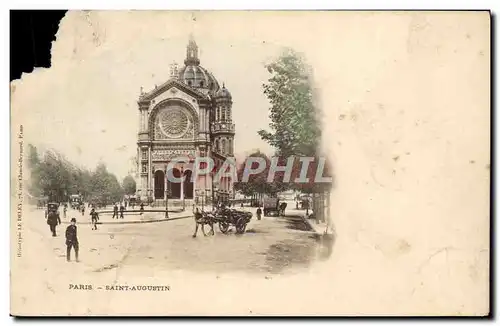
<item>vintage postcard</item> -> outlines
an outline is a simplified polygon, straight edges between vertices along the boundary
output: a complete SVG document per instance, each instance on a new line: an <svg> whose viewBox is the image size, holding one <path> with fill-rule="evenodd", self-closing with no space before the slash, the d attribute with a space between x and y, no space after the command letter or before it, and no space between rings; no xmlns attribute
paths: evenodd
<svg viewBox="0 0 500 326"><path fill-rule="evenodd" d="M11 83L11 314L17 316L484 316L489 314L490 244L490 12L218 11L69 11L61 21L51 52L52 67L36 69Z"/></svg>

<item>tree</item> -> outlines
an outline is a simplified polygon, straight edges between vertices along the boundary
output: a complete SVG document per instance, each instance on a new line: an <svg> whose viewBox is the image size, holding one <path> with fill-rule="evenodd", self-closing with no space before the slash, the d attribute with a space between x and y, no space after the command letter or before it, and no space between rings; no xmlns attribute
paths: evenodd
<svg viewBox="0 0 500 326"><path fill-rule="evenodd" d="M124 191L126 195L131 195L135 194L136 190L136 184L135 180L132 176L128 175L124 178L122 185Z"/></svg>
<svg viewBox="0 0 500 326"><path fill-rule="evenodd" d="M262 139L266 141L277 150L277 155L287 157L292 155L307 156L312 156L316 155L321 135L320 127L316 117L316 111L314 106L309 74L301 58L293 50L288 50L274 62L265 66L272 75L267 84L263 84L264 92L271 104L270 115L271 122L269 126L272 132L262 130L258 132Z"/></svg>
<svg viewBox="0 0 500 326"><path fill-rule="evenodd" d="M302 191L302 192L319 194L318 199L314 204L314 211L321 215L324 210L324 193L332 188L332 184L314 183L314 177L319 159L318 153L321 136L320 124L317 118L317 112L314 103L310 74L302 58L292 50L287 50L275 61L265 66L271 75L267 84L263 84L264 92L271 104L269 116L271 120L269 127L271 131L261 130L257 133L275 149L282 162L291 156L300 157L312 157L316 158L309 166L308 172L309 182L303 183L293 182L282 186ZM300 173L301 167L300 161L296 160L293 167L292 180ZM331 176L330 170L327 163L325 169L325 176ZM323 216L318 217L323 220Z"/></svg>
<svg viewBox="0 0 500 326"><path fill-rule="evenodd" d="M40 165L40 160L37 149L34 145L30 144L28 144L28 168L32 169L38 167L39 163Z"/></svg>
<svg viewBox="0 0 500 326"><path fill-rule="evenodd" d="M244 195L249 196L256 194L262 195L267 194L273 196L282 190L283 186L282 182L280 180L280 172L276 173L276 176L272 182L268 182L268 176L271 163L271 159L263 153L259 151L256 151L248 156L243 163L237 170L238 181L235 185L235 189L242 192ZM261 172L257 174L253 174L249 175L248 182L243 182L243 176L248 159L254 157L259 157L264 159L265 163L265 169ZM254 169L258 169L258 162L253 162L251 168Z"/></svg>
<svg viewBox="0 0 500 326"><path fill-rule="evenodd" d="M48 196L50 201L63 201L68 200L68 196L72 194L82 194L86 200L97 197L109 201L120 201L123 195L123 190L115 175L108 172L104 164L99 164L94 172L89 171L74 164L68 160L62 155L55 150L46 151L43 155L39 155L36 147L30 144L28 147L28 165L30 172L30 178L28 186L30 194L35 197Z"/></svg>
<svg viewBox="0 0 500 326"><path fill-rule="evenodd" d="M114 202L121 201L123 194L123 190L116 177L116 176L108 172L105 164L101 162L97 165L96 169L91 178L92 182L92 187L91 189L92 197L100 200L107 204Z"/></svg>

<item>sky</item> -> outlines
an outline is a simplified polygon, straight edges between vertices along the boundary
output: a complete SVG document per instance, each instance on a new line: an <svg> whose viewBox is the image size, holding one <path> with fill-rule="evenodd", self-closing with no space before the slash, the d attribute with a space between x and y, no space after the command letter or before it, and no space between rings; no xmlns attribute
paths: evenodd
<svg viewBox="0 0 500 326"><path fill-rule="evenodd" d="M267 127L269 104L263 92L262 84L270 76L264 65L278 56L283 46L262 40L233 39L208 33L196 24L186 24L186 30L172 30L170 25L183 26L182 21L193 17L177 17L126 12L71 12L61 21L56 41L52 44L52 67L48 69L38 69L32 74L23 74L22 84L14 82L15 108L30 116L24 122L27 139L40 148L50 147L62 152L71 161L88 168L94 168L99 161L104 162L110 171L122 179L133 167L131 158L135 156L139 113L136 103L141 87L148 91L168 80L170 73L170 64L176 62L182 68L190 33L194 37L199 47L199 55L202 66L211 71L220 84L224 83L233 96L233 120L236 125L235 154L239 159L255 149L271 154L274 150L258 137L257 130ZM222 24L212 28L224 35L225 29ZM20 96L24 90L30 96Z"/></svg>

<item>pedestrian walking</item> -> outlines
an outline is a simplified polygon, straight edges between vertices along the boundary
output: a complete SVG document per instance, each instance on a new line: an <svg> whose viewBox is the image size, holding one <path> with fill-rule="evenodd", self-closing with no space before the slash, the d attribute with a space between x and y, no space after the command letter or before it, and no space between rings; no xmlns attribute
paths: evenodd
<svg viewBox="0 0 500 326"><path fill-rule="evenodd" d="M66 232L66 238L67 254L66 256L68 263L70 260L71 249L73 248L75 252L75 258L78 263L79 261L78 255L79 251L79 245L77 235L77 231L76 220L77 219L73 218L71 220L71 224L67 227Z"/></svg>
<svg viewBox="0 0 500 326"><path fill-rule="evenodd" d="M113 214L112 218L114 219L116 215L117 220L118 218L118 207L116 203L115 204L113 210Z"/></svg>
<svg viewBox="0 0 500 326"><path fill-rule="evenodd" d="M82 205L81 208L82 216L84 216L85 212L85 205Z"/></svg>
<svg viewBox="0 0 500 326"><path fill-rule="evenodd" d="M262 212L261 208L259 207L261 206L259 206L256 212L257 216L257 219L260 220L261 220Z"/></svg>
<svg viewBox="0 0 500 326"><path fill-rule="evenodd" d="M47 224L48 224L53 237L57 237L56 230L56 226L61 223L60 217L57 208L57 204L49 204L49 209L47 215ZM50 206L53 205L55 206Z"/></svg>
<svg viewBox="0 0 500 326"><path fill-rule="evenodd" d="M124 218L124 214L125 208L123 204L120 204L120 218L122 219Z"/></svg>
<svg viewBox="0 0 500 326"><path fill-rule="evenodd" d="M97 230L97 222L99 219L99 217L97 211L96 212L94 208L92 208L90 214L91 218L92 230Z"/></svg>
<svg viewBox="0 0 500 326"><path fill-rule="evenodd" d="M143 215L144 209L144 203L141 202L140 207L140 215Z"/></svg>
<svg viewBox="0 0 500 326"><path fill-rule="evenodd" d="M65 220L67 216L67 207L68 206L64 205L63 210L63 216Z"/></svg>

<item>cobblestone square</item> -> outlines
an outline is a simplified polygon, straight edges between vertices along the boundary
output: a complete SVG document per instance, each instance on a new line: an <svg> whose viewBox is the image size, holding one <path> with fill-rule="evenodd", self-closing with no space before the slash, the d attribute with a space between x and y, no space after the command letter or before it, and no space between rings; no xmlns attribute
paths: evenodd
<svg viewBox="0 0 500 326"><path fill-rule="evenodd" d="M219 231L219 225L214 225L215 235L204 236L199 230L197 238L192 237L195 225L192 213L188 211L170 214L170 219L165 220L163 213L145 213L146 217L137 215L129 215L113 224L98 225L98 230L92 230L89 217L79 215L78 211L68 210L67 216L58 227L58 237L52 238L45 222L42 210L31 210L29 214L29 232L36 234L40 245L36 254L46 256L45 260L33 260L33 264L43 262L44 266L31 266L45 269L49 271L68 267L65 258L64 230L67 225L65 221L76 216L78 223L78 236L80 244L80 262L70 267L76 271L98 273L115 270L150 268L157 270L186 270L200 272L230 273L236 271L252 273L278 273L297 272L309 266L318 258L319 241L318 236L300 216L294 216L293 210L285 217L267 217L257 220L254 208L248 208L254 214L244 234L236 234L233 226L226 235ZM159 220L152 223L142 223L120 224L140 220ZM105 215L100 219L108 222L112 220L110 216ZM29 246L34 237L30 236L25 246ZM209 227L204 227L207 234Z"/></svg>

